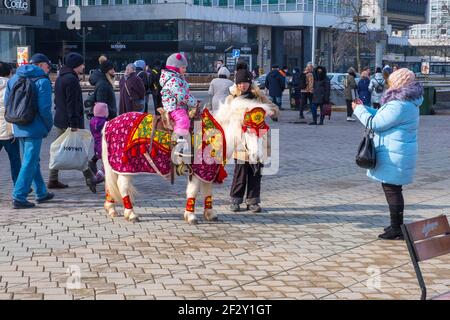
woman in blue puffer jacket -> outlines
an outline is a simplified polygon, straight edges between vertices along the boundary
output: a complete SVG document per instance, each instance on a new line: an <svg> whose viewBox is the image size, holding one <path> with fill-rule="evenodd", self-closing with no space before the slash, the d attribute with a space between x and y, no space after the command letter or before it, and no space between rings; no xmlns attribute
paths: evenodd
<svg viewBox="0 0 450 320"><path fill-rule="evenodd" d="M389 87L381 101L382 107L378 110L353 102L354 114L364 125L372 116L372 128L375 134L374 141L377 159L376 167L368 171L368 176L381 183L389 206L391 221L390 227L385 228L385 232L378 237L382 239L392 240L403 239L400 227L403 223L404 200L402 193L402 186L412 183L415 175L416 163L418 151L417 136L419 125L419 108L423 101L423 86L415 80L415 74L405 68L392 73L389 79Z"/></svg>

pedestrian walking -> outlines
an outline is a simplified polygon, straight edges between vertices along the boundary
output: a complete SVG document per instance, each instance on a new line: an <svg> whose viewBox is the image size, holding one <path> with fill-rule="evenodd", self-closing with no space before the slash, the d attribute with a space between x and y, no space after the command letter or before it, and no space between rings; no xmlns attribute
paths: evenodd
<svg viewBox="0 0 450 320"><path fill-rule="evenodd" d="M111 120L117 116L117 112L116 97L114 88L115 66L111 61L108 60L103 62L100 66L101 73L97 74L97 76L93 78L91 84L95 86L93 97L94 102L102 102L108 105L108 112L109 114L108 119Z"/></svg>
<svg viewBox="0 0 450 320"><path fill-rule="evenodd" d="M376 168L368 170L368 176L381 184L389 206L391 223L389 227L385 228L384 233L380 234L379 238L389 240L403 239L401 228L404 216L404 202L402 187L413 182L415 175L418 149L417 136L419 125L419 108L423 101L423 87L415 78L415 74L409 70L404 68L392 73L389 79L391 85L381 100L382 107L378 110L353 102L356 116L365 126L372 117L370 128L374 131L375 136L373 140L375 144L376 154Z"/></svg>
<svg viewBox="0 0 450 320"><path fill-rule="evenodd" d="M144 112L145 106L145 87L143 81L137 76L136 72L136 68L133 64L129 64L126 68L125 74L120 81L119 85L120 91L119 114L130 112Z"/></svg>
<svg viewBox="0 0 450 320"><path fill-rule="evenodd" d="M20 149L20 145L18 139L14 139L14 136L12 130L12 124L8 123L5 119L5 101L4 99L8 82L11 76L11 67L6 63L0 61L0 151L4 148L8 155L9 161L10 163L11 177L14 184L16 183L21 167Z"/></svg>
<svg viewBox="0 0 450 320"><path fill-rule="evenodd" d="M137 75L142 81L144 85L145 89L145 95L144 100L145 104L144 113L148 113L149 98L151 93L151 89L150 84L151 86L150 79L150 75L146 72L147 66L144 60L138 60L134 62L134 66L136 67L136 71Z"/></svg>
<svg viewBox="0 0 450 320"><path fill-rule="evenodd" d="M14 209L25 209L35 207L35 204L26 200L33 184L37 203L43 203L49 201L54 198L54 194L49 192L42 177L40 166L40 154L42 141L48 134L53 127L52 106L52 85L49 79L48 74L51 68L51 63L47 56L37 53L31 57L30 64L21 66L17 70L16 74L8 81L5 94L5 102L6 110L13 111L34 102L27 101L29 95L22 95L26 92L20 90L25 88L28 80L35 86L37 111L26 109L24 113L34 115L31 122L24 124L13 123L13 130L14 138L19 140L23 154L20 172L17 178L12 195Z"/></svg>
<svg viewBox="0 0 450 320"><path fill-rule="evenodd" d="M361 74L361 78L358 84L357 91L358 89L358 96L361 101L367 106L371 106L371 93L369 89L369 86L371 81L369 77L369 73L367 71L363 71Z"/></svg>
<svg viewBox="0 0 450 320"><path fill-rule="evenodd" d="M386 83L383 76L382 71L380 67L376 67L376 72L374 76L370 81L369 90L371 93L371 101L372 105L375 109L379 109L381 105L381 101L383 94L385 90L385 85Z"/></svg>
<svg viewBox="0 0 450 320"><path fill-rule="evenodd" d="M310 109L312 105L313 94L314 90L314 80L313 71L314 69L312 64L308 64L305 69L300 80L301 94L300 118L300 119L305 121L304 112L308 107L308 105Z"/></svg>
<svg viewBox="0 0 450 320"><path fill-rule="evenodd" d="M94 155L89 162L89 167L92 172L96 175L96 180L97 184L104 180L104 172L98 169L97 162L102 159L102 132L105 125L108 120L108 107L105 103L97 102L94 106L93 112L94 116L90 121L90 130L94 140Z"/></svg>
<svg viewBox="0 0 450 320"><path fill-rule="evenodd" d="M303 75L299 68L294 66L293 71L291 85L292 97L295 107L295 109L300 110L301 104L301 90L300 85L301 79Z"/></svg>
<svg viewBox="0 0 450 320"><path fill-rule="evenodd" d="M352 103L357 97L356 70L352 67L351 66L348 70L348 73L344 81L344 96L346 100L347 110L347 121L352 122L354 122L353 114Z"/></svg>
<svg viewBox="0 0 450 320"><path fill-rule="evenodd" d="M319 125L323 125L325 117L324 114L324 105L330 103L330 81L327 76L327 72L325 67L319 66L314 70L314 87L313 89L314 93L312 101L311 111L313 120L309 125L317 125L317 108L320 108L320 120Z"/></svg>
<svg viewBox="0 0 450 320"><path fill-rule="evenodd" d="M389 78L393 71L393 69L388 65L386 65L383 69L382 71L385 82L385 89L389 89Z"/></svg>
<svg viewBox="0 0 450 320"><path fill-rule="evenodd" d="M79 77L84 71L84 57L77 53L70 53L65 57L64 66L60 69L60 74L55 83L55 113L54 122L56 133L56 139L64 133L69 127L74 132L85 128L84 121L84 113L82 91L80 84ZM48 186L49 189L61 189L68 188L68 185L64 184L59 181L59 170L50 170ZM91 192L96 193L96 182L92 171L87 166L82 171L87 185Z"/></svg>
<svg viewBox="0 0 450 320"><path fill-rule="evenodd" d="M212 101L212 111L217 111L221 103L224 103L226 99L230 92L230 87L234 85L234 82L229 79L230 75L230 71L225 67L221 67L218 72L218 77L212 80L209 88L208 93L211 97Z"/></svg>
<svg viewBox="0 0 450 320"><path fill-rule="evenodd" d="M271 69L272 69L267 76L265 82L265 87L272 102L278 106L282 111L282 96L284 89L285 91L286 85L285 78L281 74L278 66L274 65Z"/></svg>

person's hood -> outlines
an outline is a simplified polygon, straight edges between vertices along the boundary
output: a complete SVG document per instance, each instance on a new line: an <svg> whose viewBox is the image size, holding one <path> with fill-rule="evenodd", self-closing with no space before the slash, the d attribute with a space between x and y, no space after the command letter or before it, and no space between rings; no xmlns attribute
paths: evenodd
<svg viewBox="0 0 450 320"><path fill-rule="evenodd" d="M383 105L391 101L396 101L394 100L403 101L409 101L413 103L418 106L420 106L423 100L424 89L422 84L416 81L414 81L400 88L394 89L389 89L384 95L381 102Z"/></svg>
<svg viewBox="0 0 450 320"><path fill-rule="evenodd" d="M0 90L4 90L2 89L6 88L8 80L9 80L8 78L0 77Z"/></svg>
<svg viewBox="0 0 450 320"><path fill-rule="evenodd" d="M21 77L33 78L45 76L47 75L44 71L44 70L37 66L30 64L26 65L24 65L19 67L17 70L16 74Z"/></svg>
<svg viewBox="0 0 450 320"><path fill-rule="evenodd" d="M73 69L69 67L65 66L64 66L60 69L59 74L61 76L67 74L72 74L76 76L77 76Z"/></svg>
<svg viewBox="0 0 450 320"><path fill-rule="evenodd" d="M171 79L175 77L177 78L181 78L181 75L177 72L171 70L165 69L164 68L161 72L160 83L161 87L162 87Z"/></svg>
<svg viewBox="0 0 450 320"><path fill-rule="evenodd" d="M380 81L384 81L384 77L382 73L375 73L374 78L376 80Z"/></svg>
<svg viewBox="0 0 450 320"><path fill-rule="evenodd" d="M89 83L93 86L97 85L96 84L102 76L103 75L104 75L98 68L97 70L93 71L90 76L89 79Z"/></svg>
<svg viewBox="0 0 450 320"><path fill-rule="evenodd" d="M278 70L272 70L272 71L268 73L267 77L270 78L275 78L279 76L281 76L281 75Z"/></svg>
<svg viewBox="0 0 450 320"><path fill-rule="evenodd" d="M322 70L322 71L319 75L318 70L319 68L316 68L315 72L315 76L318 81L322 81L326 79L327 77L327 72L326 68L322 67L320 68Z"/></svg>

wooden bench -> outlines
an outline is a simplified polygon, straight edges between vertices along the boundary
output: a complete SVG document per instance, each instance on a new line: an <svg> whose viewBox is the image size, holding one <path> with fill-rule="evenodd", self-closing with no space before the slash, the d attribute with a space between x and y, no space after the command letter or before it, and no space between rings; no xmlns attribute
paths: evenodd
<svg viewBox="0 0 450 320"><path fill-rule="evenodd" d="M426 300L427 293L425 284L419 264L419 262L427 260L450 253L450 228L448 220L444 214L435 218L429 219L408 224L402 225L402 230L409 252L415 271L421 290L421 300ZM432 298L432 300L450 300L450 292Z"/></svg>

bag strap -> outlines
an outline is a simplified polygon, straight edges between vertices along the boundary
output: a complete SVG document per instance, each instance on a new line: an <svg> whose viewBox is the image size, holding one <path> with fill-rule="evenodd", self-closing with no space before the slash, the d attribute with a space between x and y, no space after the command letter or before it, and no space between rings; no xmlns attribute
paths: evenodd
<svg viewBox="0 0 450 320"><path fill-rule="evenodd" d="M124 83L125 87L125 88L130 99L132 99L132 97L129 90L127 86L127 81L126 79Z"/></svg>

